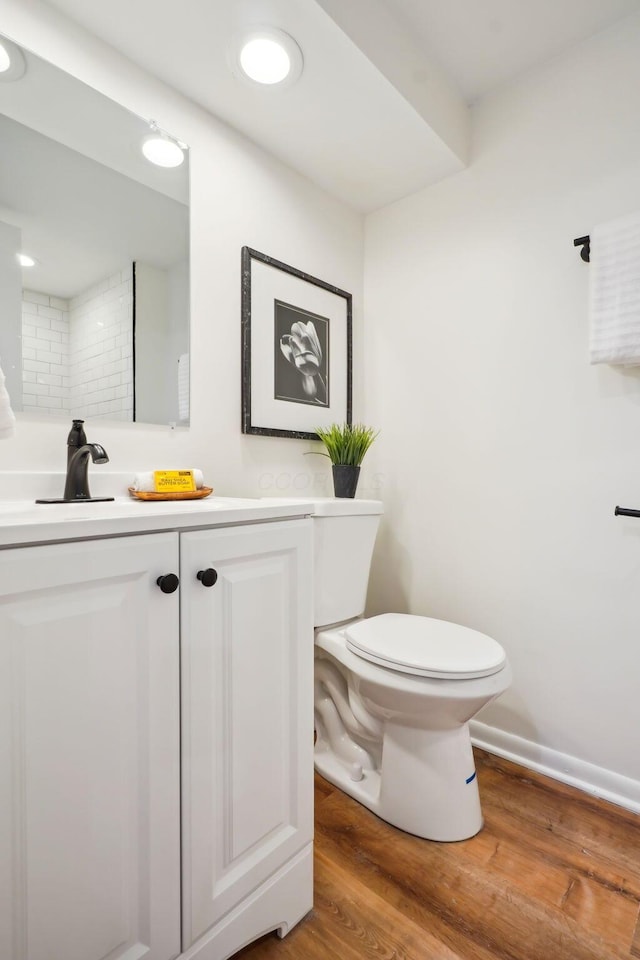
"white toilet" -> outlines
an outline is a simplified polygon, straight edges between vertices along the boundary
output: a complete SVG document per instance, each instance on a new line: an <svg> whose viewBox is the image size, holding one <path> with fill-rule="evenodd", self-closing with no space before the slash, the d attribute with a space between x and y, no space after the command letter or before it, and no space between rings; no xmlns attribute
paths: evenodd
<svg viewBox="0 0 640 960"><path fill-rule="evenodd" d="M469 838L481 830L482 818L468 722L482 707L508 689L512 675L503 648L488 636L452 623L420 616L389 614L363 619L370 565L382 507L379 501L334 499L313 501L315 556L315 768L322 776L399 829L435 841L455 841Z"/></svg>

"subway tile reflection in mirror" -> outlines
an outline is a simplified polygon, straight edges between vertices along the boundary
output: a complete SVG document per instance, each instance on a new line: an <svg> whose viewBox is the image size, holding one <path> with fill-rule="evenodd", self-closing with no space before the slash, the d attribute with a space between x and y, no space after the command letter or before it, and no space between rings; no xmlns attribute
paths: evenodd
<svg viewBox="0 0 640 960"><path fill-rule="evenodd" d="M23 51L27 69L17 80L0 84L0 353L14 409L41 415L187 425L189 416L189 183L188 151L181 142L161 132L184 150L184 162L172 168L153 166L142 154L142 143L156 127L28 51ZM17 256L27 254L35 261L33 266L22 266Z"/></svg>

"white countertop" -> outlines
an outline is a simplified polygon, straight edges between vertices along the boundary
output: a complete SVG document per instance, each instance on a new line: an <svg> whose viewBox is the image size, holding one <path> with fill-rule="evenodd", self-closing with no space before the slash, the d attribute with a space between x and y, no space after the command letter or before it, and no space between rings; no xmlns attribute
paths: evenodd
<svg viewBox="0 0 640 960"><path fill-rule="evenodd" d="M34 500L0 499L0 549L19 545L163 531L192 529L201 527L222 526L300 517L309 515L309 503L292 501L272 501L209 496L207 499L182 501L142 501L127 497L119 497L109 502L84 502L57 504L36 504Z"/></svg>

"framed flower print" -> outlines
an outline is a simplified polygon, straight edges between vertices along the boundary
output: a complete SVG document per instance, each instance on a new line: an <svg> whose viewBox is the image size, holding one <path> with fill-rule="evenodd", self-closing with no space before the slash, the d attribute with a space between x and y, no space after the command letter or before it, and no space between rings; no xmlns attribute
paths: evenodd
<svg viewBox="0 0 640 960"><path fill-rule="evenodd" d="M316 428L336 423L352 423L352 296L339 288L248 247L242 248L242 429L244 433L272 436L316 439Z"/></svg>

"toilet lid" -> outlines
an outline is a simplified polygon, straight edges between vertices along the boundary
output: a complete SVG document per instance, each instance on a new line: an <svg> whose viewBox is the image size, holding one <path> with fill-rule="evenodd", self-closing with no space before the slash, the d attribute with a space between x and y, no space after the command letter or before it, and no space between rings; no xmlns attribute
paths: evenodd
<svg viewBox="0 0 640 960"><path fill-rule="evenodd" d="M419 616L400 614L385 614L356 622L345 630L346 646L356 655L385 667L409 674L442 679L469 679L491 675L499 671L506 663L506 655L499 643L482 633L450 622Z"/></svg>

